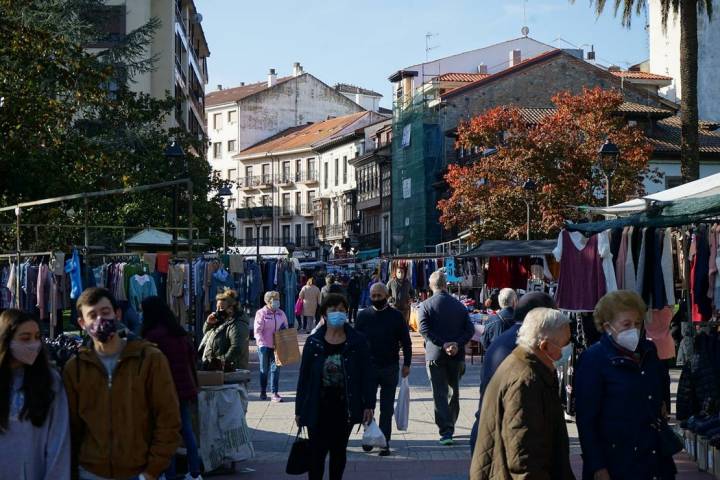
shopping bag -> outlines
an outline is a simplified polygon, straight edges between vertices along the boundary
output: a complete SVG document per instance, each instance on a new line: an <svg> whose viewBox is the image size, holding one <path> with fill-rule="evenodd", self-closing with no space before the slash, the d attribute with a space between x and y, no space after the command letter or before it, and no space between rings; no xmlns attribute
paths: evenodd
<svg viewBox="0 0 720 480"><path fill-rule="evenodd" d="M295 305L294 310L295 316L302 316L303 310L303 300L302 298L298 298Z"/></svg>
<svg viewBox="0 0 720 480"><path fill-rule="evenodd" d="M385 436L376 423L373 419L365 428L362 440L362 447L373 447L386 448L387 444Z"/></svg>
<svg viewBox="0 0 720 480"><path fill-rule="evenodd" d="M401 381L400 388L395 409L395 416L396 426L399 431L407 431L408 427L409 417L410 393L408 377L404 377Z"/></svg>
<svg viewBox="0 0 720 480"><path fill-rule="evenodd" d="M302 428L299 428L296 438L291 448L286 467L286 473L289 475L301 475L309 471L311 454L310 448L309 439L301 437Z"/></svg>
<svg viewBox="0 0 720 480"><path fill-rule="evenodd" d="M277 366L285 366L299 363L301 358L298 342L297 329L295 328L285 328L274 333L275 357Z"/></svg>

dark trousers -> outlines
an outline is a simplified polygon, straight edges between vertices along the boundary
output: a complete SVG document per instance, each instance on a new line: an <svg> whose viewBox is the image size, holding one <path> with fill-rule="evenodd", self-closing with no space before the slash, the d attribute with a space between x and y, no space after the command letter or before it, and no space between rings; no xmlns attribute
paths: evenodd
<svg viewBox="0 0 720 480"><path fill-rule="evenodd" d="M299 325L301 329L305 330L314 326L313 323L315 319L315 317L311 316L301 316L300 318Z"/></svg>
<svg viewBox="0 0 720 480"><path fill-rule="evenodd" d="M351 323L354 323L357 318L359 303L357 300L351 300L350 305L350 307L348 313L348 318Z"/></svg>
<svg viewBox="0 0 720 480"><path fill-rule="evenodd" d="M455 424L459 415L460 408L459 403L459 382L465 371L465 365L464 361L453 360L444 357L436 361L427 362L427 369L431 384L433 393L435 420L436 425L438 426L441 437L452 437L454 433Z"/></svg>
<svg viewBox="0 0 720 480"><path fill-rule="evenodd" d="M379 427L384 434L389 446L392 430L392 420L394 413L395 395L399 380L399 370L398 365L392 365L388 366L374 366L376 391L379 386L380 390L380 414Z"/></svg>
<svg viewBox="0 0 720 480"><path fill-rule="evenodd" d="M329 453L329 480L342 480L346 462L347 446L352 426L341 420L329 418L324 418L321 413L318 427L308 429L308 436L310 441L311 459L308 480L323 480L325 467L325 459Z"/></svg>

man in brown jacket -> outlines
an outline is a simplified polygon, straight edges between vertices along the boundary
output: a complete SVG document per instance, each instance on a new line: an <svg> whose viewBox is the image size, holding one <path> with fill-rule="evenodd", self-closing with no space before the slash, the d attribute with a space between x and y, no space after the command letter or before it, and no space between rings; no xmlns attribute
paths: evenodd
<svg viewBox="0 0 720 480"><path fill-rule="evenodd" d="M515 480L559 480L574 479L569 460L569 442L560 401L555 365L567 359L571 347L569 322L566 316L556 310L545 308L535 308L527 315L518 333L517 348L503 362L491 380L484 395L479 424L479 430L470 468L470 479Z"/></svg>
<svg viewBox="0 0 720 480"><path fill-rule="evenodd" d="M168 361L159 349L149 342L134 338L123 339L118 335L117 326L121 313L111 293L102 288L89 288L79 297L77 304L80 326L92 337L92 347L83 349L65 365L63 374L70 412L73 478L84 480L112 479L123 480L131 478L156 480L168 466L180 442L181 427L179 405Z"/></svg>

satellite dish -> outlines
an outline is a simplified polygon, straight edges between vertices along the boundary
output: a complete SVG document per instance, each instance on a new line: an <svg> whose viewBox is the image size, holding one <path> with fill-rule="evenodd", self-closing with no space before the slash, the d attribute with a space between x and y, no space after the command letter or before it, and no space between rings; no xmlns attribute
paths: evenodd
<svg viewBox="0 0 720 480"><path fill-rule="evenodd" d="M526 37L529 35L529 31L530 31L528 27L527 26L523 26L521 30L522 35Z"/></svg>
<svg viewBox="0 0 720 480"><path fill-rule="evenodd" d="M202 14L198 13L197 12L195 16L197 23L202 23L203 19L203 18Z"/></svg>

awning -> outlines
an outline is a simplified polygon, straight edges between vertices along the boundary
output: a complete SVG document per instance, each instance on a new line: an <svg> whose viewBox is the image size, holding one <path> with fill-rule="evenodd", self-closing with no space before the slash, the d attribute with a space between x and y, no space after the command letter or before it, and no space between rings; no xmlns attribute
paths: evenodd
<svg viewBox="0 0 720 480"><path fill-rule="evenodd" d="M172 241L173 235L169 233L159 230L147 228L124 241L127 246L172 246ZM181 236L178 236L178 242L186 242L185 238Z"/></svg>
<svg viewBox="0 0 720 480"><path fill-rule="evenodd" d="M586 233L595 233L614 228L622 228L627 226L650 227L665 227L686 225L706 219L720 216L720 194L707 197L693 198L664 203L656 202L650 205L650 209L644 212L613 220L587 223L567 223L566 228L571 231L580 231Z"/></svg>
<svg viewBox="0 0 720 480"><path fill-rule="evenodd" d="M260 256L264 258L280 258L287 257L288 252L285 246L260 246ZM257 247L243 246L238 247L228 247L228 253L231 254L251 257L257 255Z"/></svg>
<svg viewBox="0 0 720 480"><path fill-rule="evenodd" d="M720 194L720 173L719 173L669 189L608 207L578 207L582 210L597 214L614 215L629 215L645 211L653 201L667 202L712 196Z"/></svg>
<svg viewBox="0 0 720 480"><path fill-rule="evenodd" d="M526 256L551 254L557 244L557 240L488 240L483 242L478 246L458 256L459 258L492 257Z"/></svg>
<svg viewBox="0 0 720 480"><path fill-rule="evenodd" d="M363 250L359 251L355 256L356 261L361 261L368 260L374 258L379 257L381 251L378 247L377 249L373 249Z"/></svg>

